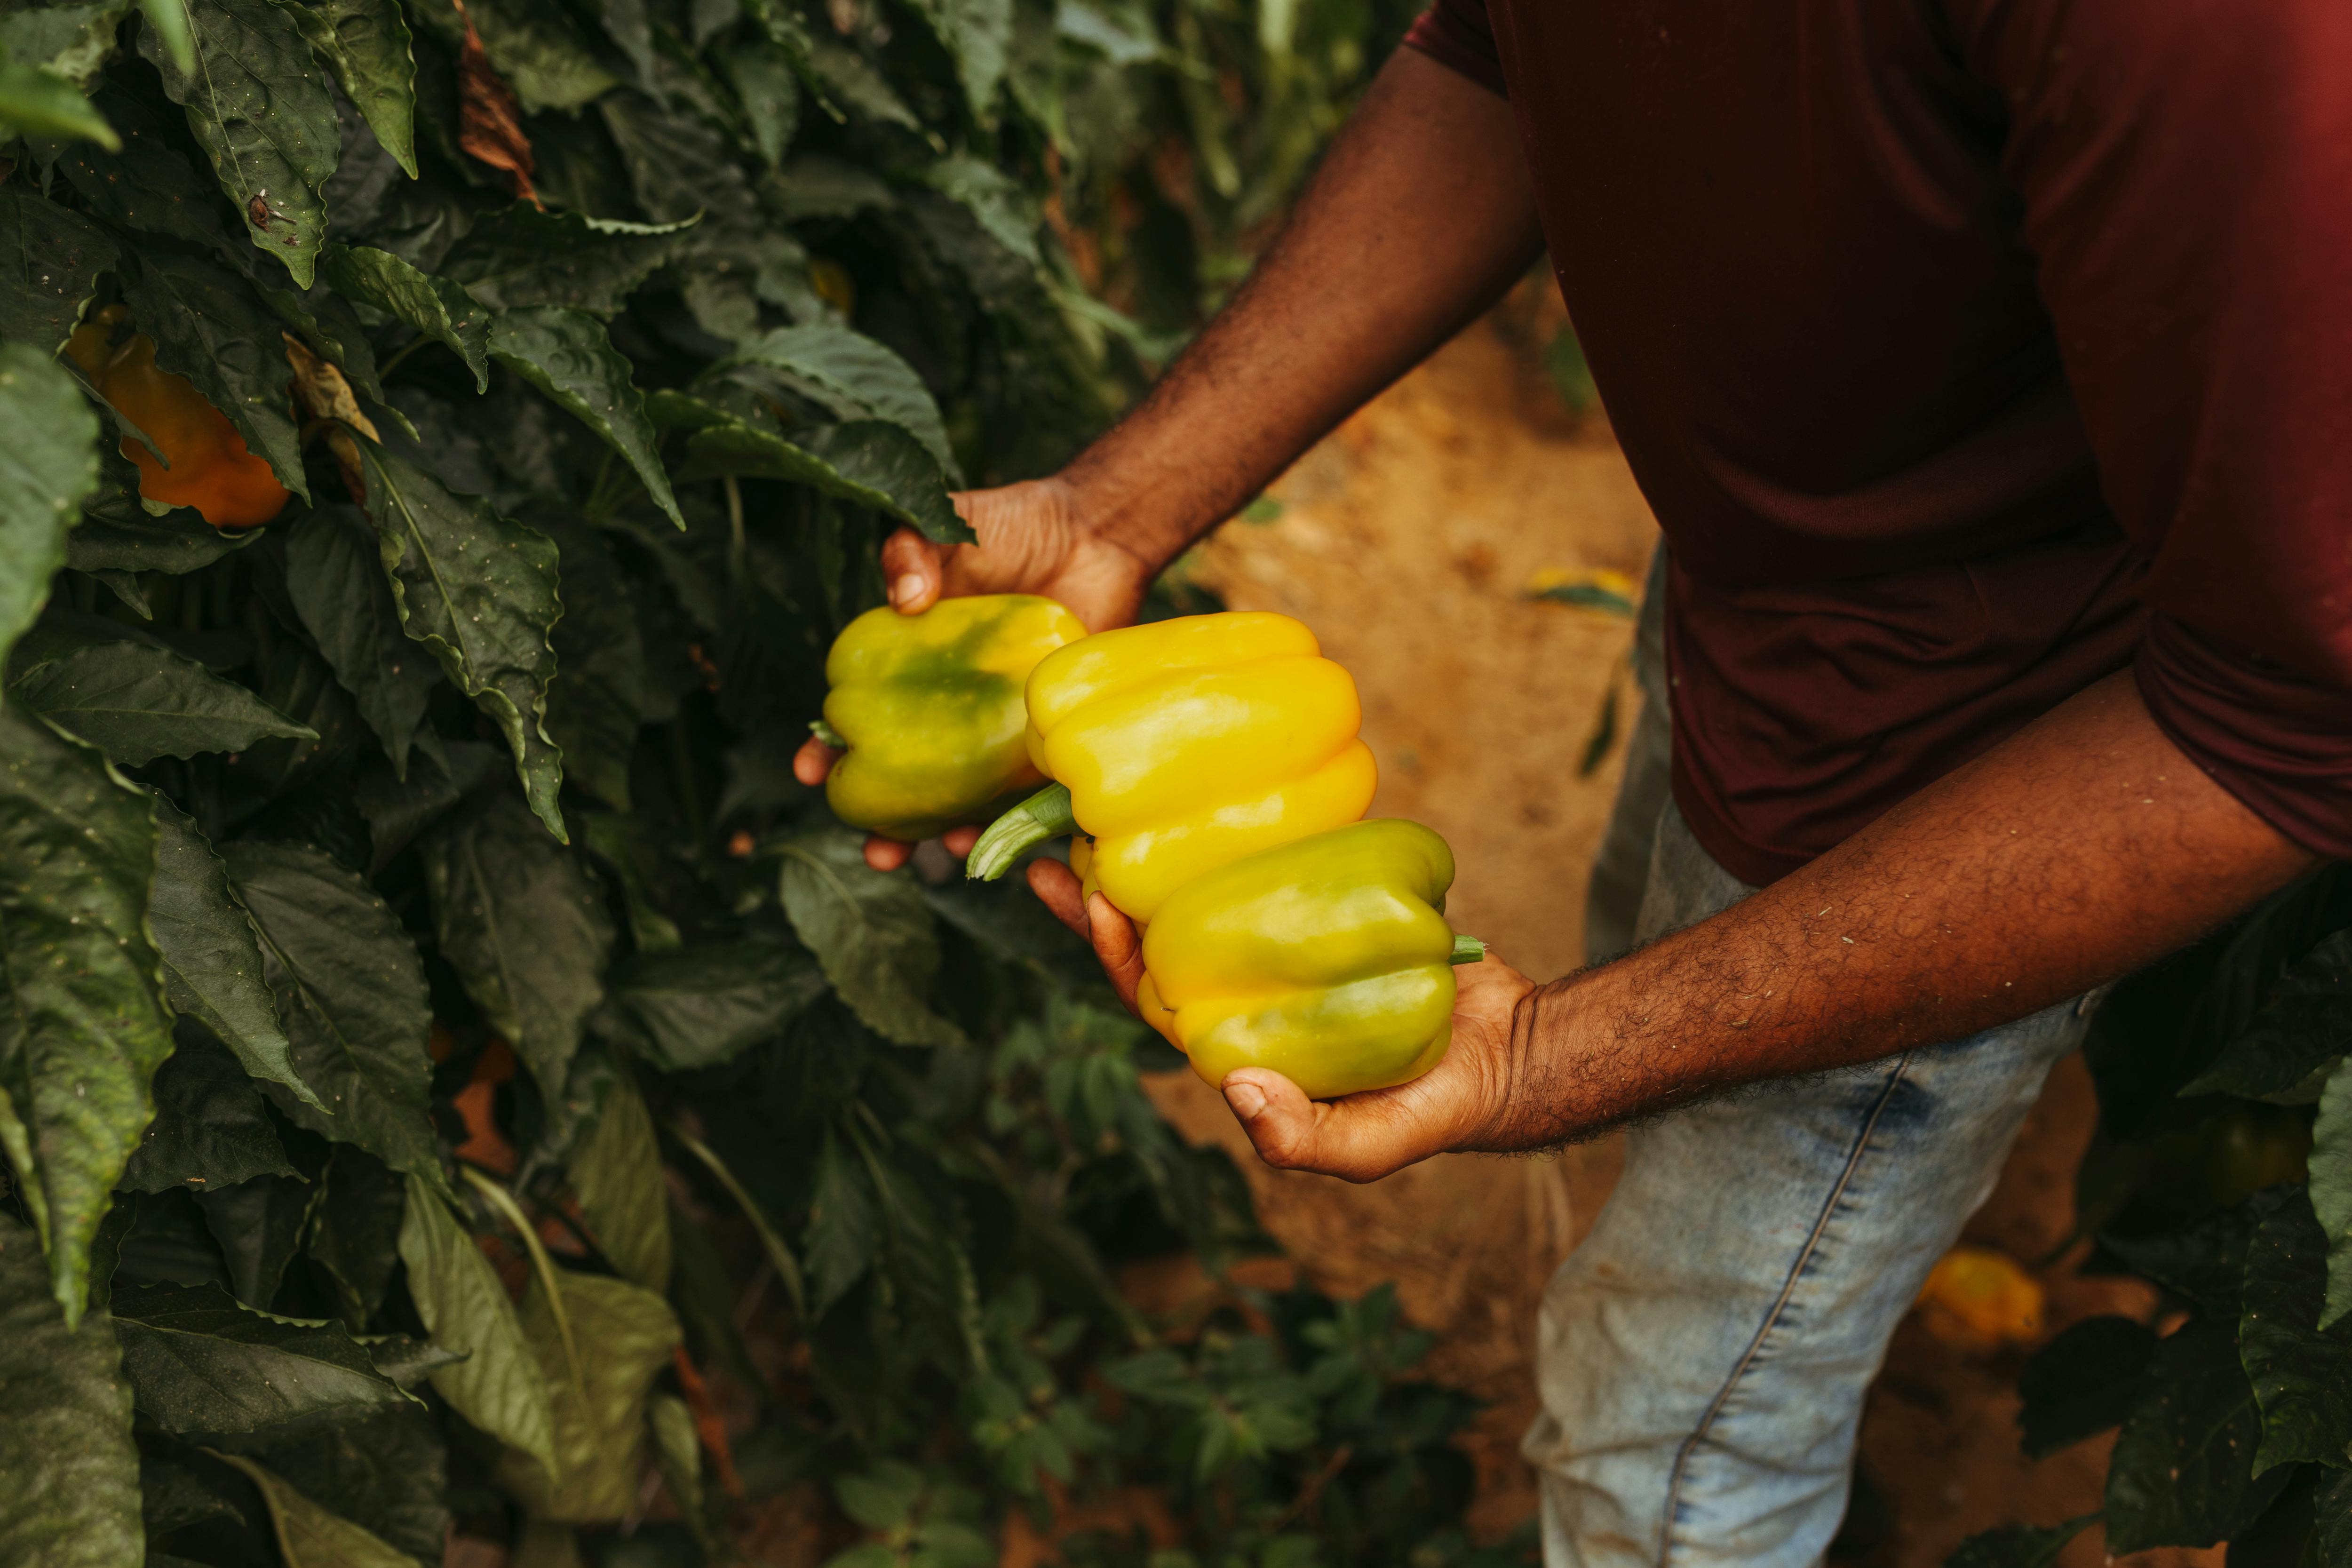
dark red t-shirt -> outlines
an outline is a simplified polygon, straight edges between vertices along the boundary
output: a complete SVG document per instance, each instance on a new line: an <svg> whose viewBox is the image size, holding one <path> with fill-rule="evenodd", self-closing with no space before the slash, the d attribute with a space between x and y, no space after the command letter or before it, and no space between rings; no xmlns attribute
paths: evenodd
<svg viewBox="0 0 2352 1568"><path fill-rule="evenodd" d="M2234 796L2312 850L2352 858L2352 0L1436 0L1408 43L1510 99L1559 283L1622 446L1669 540L1675 797L1697 837L1728 869L1759 884L1784 874L2089 683L2128 664L2163 730Z"/></svg>

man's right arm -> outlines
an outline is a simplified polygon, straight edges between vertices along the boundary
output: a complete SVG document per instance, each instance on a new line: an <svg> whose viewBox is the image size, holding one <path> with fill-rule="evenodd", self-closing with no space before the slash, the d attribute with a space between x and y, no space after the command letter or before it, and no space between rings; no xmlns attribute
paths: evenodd
<svg viewBox="0 0 2352 1568"><path fill-rule="evenodd" d="M1538 255L1542 244L1513 116L1505 100L1410 47L1390 59L1252 277L1133 411L1056 477L957 498L981 540L977 546L939 547L905 530L892 540L884 558L893 605L911 614L946 594L1017 590L1054 594L1095 629L1129 621L1151 578L1192 542L1236 511L1319 437L1490 305Z"/></svg>

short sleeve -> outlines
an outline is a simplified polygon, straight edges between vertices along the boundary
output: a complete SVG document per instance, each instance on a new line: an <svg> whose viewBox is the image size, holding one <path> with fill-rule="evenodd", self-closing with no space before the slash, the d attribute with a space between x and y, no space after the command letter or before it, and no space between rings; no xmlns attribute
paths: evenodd
<svg viewBox="0 0 2352 1568"><path fill-rule="evenodd" d="M2135 672L2156 721L2219 783L2287 836L2326 856L2352 858L2352 6L2342 0L2275 0L2242 6L2184 0L1948 0L1969 70L1999 88L2009 107L2006 179L2022 199L2021 225L2112 511L2147 556L2148 630Z"/></svg>
<svg viewBox="0 0 2352 1568"><path fill-rule="evenodd" d="M1501 64L1485 0L1437 0L1416 19L1402 43L1500 95L1507 96Z"/></svg>

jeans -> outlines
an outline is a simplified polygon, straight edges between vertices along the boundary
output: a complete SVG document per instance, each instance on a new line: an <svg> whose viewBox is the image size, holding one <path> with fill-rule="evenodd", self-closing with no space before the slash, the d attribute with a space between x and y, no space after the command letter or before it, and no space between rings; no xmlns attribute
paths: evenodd
<svg viewBox="0 0 2352 1568"><path fill-rule="evenodd" d="M2087 1022L2087 997L1961 1040L1810 1078L1779 1080L1664 1116L1628 1133L1623 1173L1591 1233L1549 1282L1539 1318L1537 1368L1543 1409L1522 1446L1539 1475L1547 1568L1741 1564L1752 1568L1807 1568L1820 1561L1843 1514L1863 1399L1896 1325L1969 1215L1989 1195L2008 1149L2053 1063L2078 1044ZM1622 797L1619 809L1656 823L1635 936L1644 942L1714 914L1753 891L1711 860L1669 803Z"/></svg>

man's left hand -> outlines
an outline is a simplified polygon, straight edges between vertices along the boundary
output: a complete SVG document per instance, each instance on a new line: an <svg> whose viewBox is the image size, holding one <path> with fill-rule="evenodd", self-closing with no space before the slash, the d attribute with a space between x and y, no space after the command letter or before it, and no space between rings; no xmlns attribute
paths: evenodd
<svg viewBox="0 0 2352 1568"><path fill-rule="evenodd" d="M1265 1163L1279 1168L1312 1171L1358 1183L1371 1182L1439 1152L1489 1145L1512 1098L1514 1016L1519 1000L1534 989L1530 980L1492 956L1455 970L1457 990L1449 1050L1434 1069L1407 1084L1319 1102L1309 1100L1293 1080L1267 1068L1243 1068L1226 1075L1221 1090ZM1133 924L1098 893L1082 901L1078 878L1058 860L1039 859L1029 869L1030 886L1063 922L1092 943L1108 976L1131 1011L1142 971L1140 942Z"/></svg>

